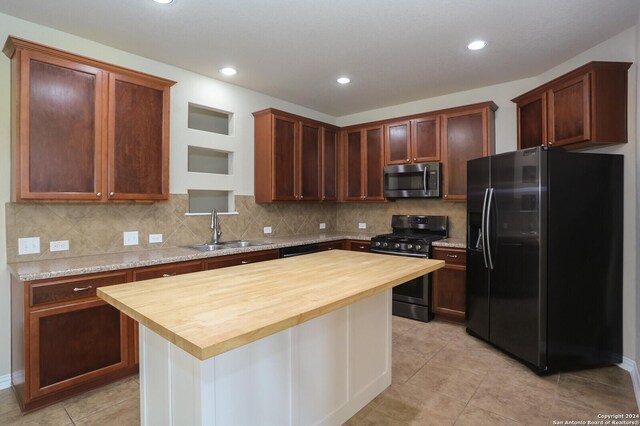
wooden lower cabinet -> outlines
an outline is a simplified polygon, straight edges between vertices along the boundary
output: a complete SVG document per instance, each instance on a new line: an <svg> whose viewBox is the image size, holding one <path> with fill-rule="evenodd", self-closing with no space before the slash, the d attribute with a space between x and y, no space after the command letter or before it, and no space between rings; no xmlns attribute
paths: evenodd
<svg viewBox="0 0 640 426"><path fill-rule="evenodd" d="M136 372L138 367L132 363L133 337L131 331L131 319L95 296L95 288L103 286L128 282L129 270L56 279L21 282L12 278L12 382L22 409L29 411Z"/></svg>
<svg viewBox="0 0 640 426"><path fill-rule="evenodd" d="M346 249L349 250L354 251L369 252L369 250L371 245L370 241L352 240L347 240L346 243Z"/></svg>
<svg viewBox="0 0 640 426"><path fill-rule="evenodd" d="M457 321L464 322L465 318L466 272L466 250L462 249L456 249L433 247L432 258L445 261L445 267L434 272L432 285L433 287L433 311L435 315L441 318Z"/></svg>
<svg viewBox="0 0 640 426"><path fill-rule="evenodd" d="M318 244L318 251L325 251L337 249L344 249L344 243L343 239L338 241L333 241L329 242L321 243Z"/></svg>
<svg viewBox="0 0 640 426"><path fill-rule="evenodd" d="M272 250L268 250L231 255L216 257L206 260L205 261L204 269L208 270L253 263L277 259L279 258L279 252L276 248Z"/></svg>

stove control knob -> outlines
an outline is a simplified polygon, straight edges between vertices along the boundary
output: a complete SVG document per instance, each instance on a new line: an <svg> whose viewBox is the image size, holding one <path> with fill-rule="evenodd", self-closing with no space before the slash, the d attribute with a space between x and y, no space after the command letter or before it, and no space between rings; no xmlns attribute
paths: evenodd
<svg viewBox="0 0 640 426"><path fill-rule="evenodd" d="M408 244L407 247L407 249L412 249L413 247L413 245L412 244Z"/></svg>
<svg viewBox="0 0 640 426"><path fill-rule="evenodd" d="M388 245L386 242L384 243L382 243L382 247L387 247Z"/></svg>
<svg viewBox="0 0 640 426"><path fill-rule="evenodd" d="M421 245L417 245L415 246L416 250L421 250L422 246Z"/></svg>
<svg viewBox="0 0 640 426"><path fill-rule="evenodd" d="M400 244L399 243L395 243L394 247L397 249L398 248L400 248Z"/></svg>
<svg viewBox="0 0 640 426"><path fill-rule="evenodd" d="M381 245L381 243L379 242L375 242L375 246L377 247Z"/></svg>

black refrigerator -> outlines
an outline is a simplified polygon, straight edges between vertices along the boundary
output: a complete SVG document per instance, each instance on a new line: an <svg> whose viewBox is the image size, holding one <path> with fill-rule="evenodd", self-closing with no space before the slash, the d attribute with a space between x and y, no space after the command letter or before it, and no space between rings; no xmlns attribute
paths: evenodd
<svg viewBox="0 0 640 426"><path fill-rule="evenodd" d="M490 343L523 362L540 374L622 362L622 261L623 239L623 156L619 155L567 152L561 149L537 147L468 161L466 326L468 333Z"/></svg>

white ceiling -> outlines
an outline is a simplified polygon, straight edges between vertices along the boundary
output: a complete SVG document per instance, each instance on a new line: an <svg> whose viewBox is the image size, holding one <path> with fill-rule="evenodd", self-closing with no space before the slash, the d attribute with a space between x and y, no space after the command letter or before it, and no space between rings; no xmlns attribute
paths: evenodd
<svg viewBox="0 0 640 426"><path fill-rule="evenodd" d="M176 0L170 5L159 5L150 0L0 0L0 12L61 30L117 48L239 85L338 117L353 113L536 75L635 25L640 11L640 0L235 0ZM478 37L490 43L484 51L470 52L465 45ZM227 65L235 66L240 71L235 77L222 77L216 70ZM342 74L351 77L352 83L346 86L337 85L335 79Z"/></svg>

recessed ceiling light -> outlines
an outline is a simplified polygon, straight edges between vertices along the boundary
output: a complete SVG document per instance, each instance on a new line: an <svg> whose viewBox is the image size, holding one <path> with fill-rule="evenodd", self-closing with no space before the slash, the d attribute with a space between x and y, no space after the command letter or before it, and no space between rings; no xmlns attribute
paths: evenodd
<svg viewBox="0 0 640 426"><path fill-rule="evenodd" d="M173 0L153 0L157 3L164 4L168 4L173 2Z"/></svg>
<svg viewBox="0 0 640 426"><path fill-rule="evenodd" d="M475 40L468 44L467 48L470 50L479 50L484 48L487 44L487 42L482 40Z"/></svg>
<svg viewBox="0 0 640 426"><path fill-rule="evenodd" d="M235 68L229 67L224 67L219 70L219 72L226 76L232 76L236 74L237 74L237 70Z"/></svg>
<svg viewBox="0 0 640 426"><path fill-rule="evenodd" d="M340 84L346 84L350 83L350 79L347 77L341 77L337 79L337 82Z"/></svg>

